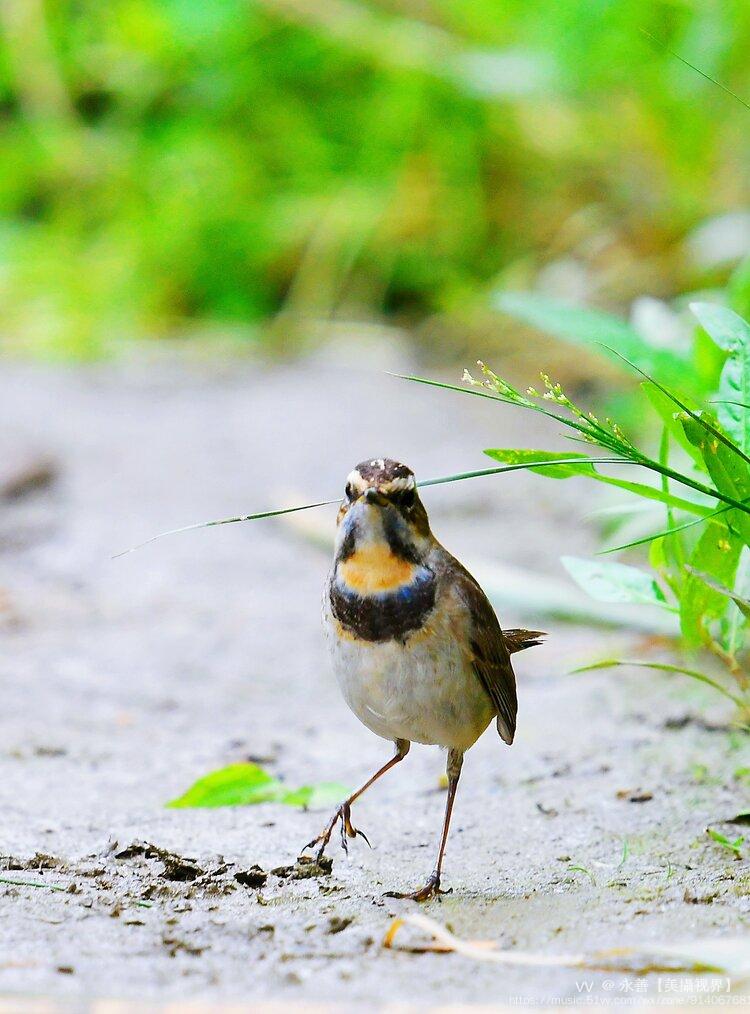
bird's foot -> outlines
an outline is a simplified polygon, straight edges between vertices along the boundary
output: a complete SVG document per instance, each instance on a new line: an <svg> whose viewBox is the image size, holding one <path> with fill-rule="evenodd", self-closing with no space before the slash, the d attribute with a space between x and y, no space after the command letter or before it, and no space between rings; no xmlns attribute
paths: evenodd
<svg viewBox="0 0 750 1014"><path fill-rule="evenodd" d="M443 890L440 887L440 874L434 871L424 886L413 892L386 892L385 896L396 898L413 900L419 902L423 902L442 895L451 893L453 889Z"/></svg>
<svg viewBox="0 0 750 1014"><path fill-rule="evenodd" d="M321 834L311 841L304 847L303 851L319 846L316 858L319 862L329 842L336 823L340 821L341 845L344 851L348 853L348 838L362 837L371 848L370 842L364 832L354 827L351 821L351 810L349 802L345 801L338 807L329 823Z"/></svg>

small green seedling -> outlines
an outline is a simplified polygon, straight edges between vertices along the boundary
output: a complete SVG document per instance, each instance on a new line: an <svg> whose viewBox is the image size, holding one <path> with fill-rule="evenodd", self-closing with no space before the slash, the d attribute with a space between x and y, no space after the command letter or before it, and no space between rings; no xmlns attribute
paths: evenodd
<svg viewBox="0 0 750 1014"><path fill-rule="evenodd" d="M597 882L593 873L585 867L581 865L570 865L568 868L568 872L573 873L580 873L584 875L589 879L593 886L597 886Z"/></svg>
<svg viewBox="0 0 750 1014"><path fill-rule="evenodd" d="M622 851L620 861L617 868L620 869L624 866L630 854L630 846L629 842L626 837L623 841Z"/></svg>
<svg viewBox="0 0 750 1014"><path fill-rule="evenodd" d="M742 859L741 848L745 840L743 836L738 837L733 841L729 839L721 833L709 827L706 831L713 841L732 852L735 858Z"/></svg>

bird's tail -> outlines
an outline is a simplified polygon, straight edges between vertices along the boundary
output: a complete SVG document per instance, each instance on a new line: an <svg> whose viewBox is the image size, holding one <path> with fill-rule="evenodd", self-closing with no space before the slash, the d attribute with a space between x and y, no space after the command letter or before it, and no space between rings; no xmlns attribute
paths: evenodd
<svg viewBox="0 0 750 1014"><path fill-rule="evenodd" d="M540 644L546 635L545 632L514 628L513 629L503 630L503 636L510 655L515 653Z"/></svg>

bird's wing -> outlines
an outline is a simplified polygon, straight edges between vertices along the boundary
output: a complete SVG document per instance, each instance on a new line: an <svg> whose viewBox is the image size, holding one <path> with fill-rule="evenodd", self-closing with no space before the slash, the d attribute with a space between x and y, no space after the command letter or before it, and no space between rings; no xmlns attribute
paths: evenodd
<svg viewBox="0 0 750 1014"><path fill-rule="evenodd" d="M506 643L498 620L490 603L476 580L456 561L456 591L468 610L470 619L469 647L473 669L491 700L497 712L497 730L504 742L510 745L513 741L516 726L517 700L515 677Z"/></svg>

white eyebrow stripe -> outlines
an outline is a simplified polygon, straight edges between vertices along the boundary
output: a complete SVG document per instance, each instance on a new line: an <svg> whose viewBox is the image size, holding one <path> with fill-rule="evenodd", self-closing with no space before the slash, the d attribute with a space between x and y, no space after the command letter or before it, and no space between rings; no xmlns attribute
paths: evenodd
<svg viewBox="0 0 750 1014"><path fill-rule="evenodd" d="M349 474L346 480L346 484L350 484L355 491L361 492L366 488L366 484L358 470L354 469Z"/></svg>
<svg viewBox="0 0 750 1014"><path fill-rule="evenodd" d="M416 486L414 475L410 475L405 477L397 477L384 484L382 488L386 490L398 491L412 489Z"/></svg>

